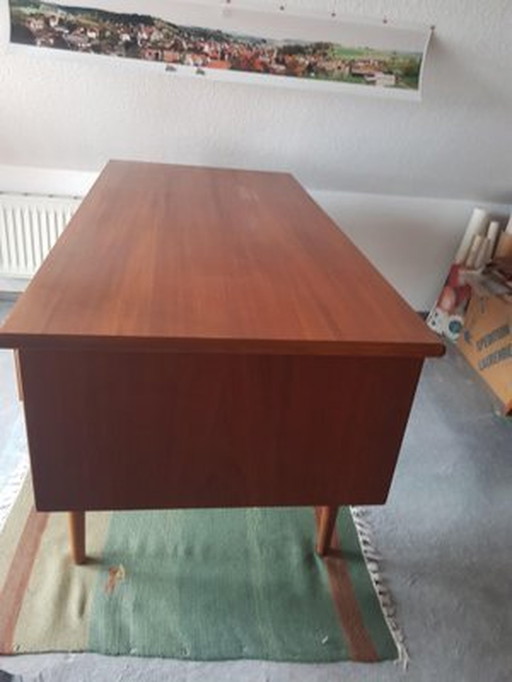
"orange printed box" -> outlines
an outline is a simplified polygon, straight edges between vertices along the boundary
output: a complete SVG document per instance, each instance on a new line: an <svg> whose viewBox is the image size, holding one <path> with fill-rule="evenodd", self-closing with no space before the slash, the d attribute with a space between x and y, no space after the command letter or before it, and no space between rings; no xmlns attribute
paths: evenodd
<svg viewBox="0 0 512 682"><path fill-rule="evenodd" d="M504 297L489 297L474 295L471 299L464 321L464 328L457 342L457 346L471 365L485 381L502 403L505 414L512 414L512 301Z"/></svg>

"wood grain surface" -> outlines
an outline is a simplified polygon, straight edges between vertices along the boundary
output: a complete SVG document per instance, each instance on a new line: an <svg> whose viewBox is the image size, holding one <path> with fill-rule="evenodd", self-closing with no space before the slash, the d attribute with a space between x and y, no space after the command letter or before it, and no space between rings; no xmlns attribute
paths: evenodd
<svg viewBox="0 0 512 682"><path fill-rule="evenodd" d="M378 504L385 502L422 363L420 358L364 358L223 354L84 352L33 349L20 351L28 435L36 499L39 510L71 510L292 505Z"/></svg>
<svg viewBox="0 0 512 682"><path fill-rule="evenodd" d="M80 348L222 353L319 354L403 356L441 356L444 346L289 174L114 161L109 163L0 331L0 347Z"/></svg>

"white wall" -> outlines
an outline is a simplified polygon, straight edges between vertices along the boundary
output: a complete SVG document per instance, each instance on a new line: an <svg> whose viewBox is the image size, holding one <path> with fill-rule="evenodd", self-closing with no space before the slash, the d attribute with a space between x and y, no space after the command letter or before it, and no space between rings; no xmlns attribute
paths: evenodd
<svg viewBox="0 0 512 682"><path fill-rule="evenodd" d="M327 13L335 6L342 13L437 25L427 64L423 103L345 95L216 82L200 78L176 79L162 71L113 59L60 60L7 52L0 56L0 190L26 181L55 186L55 192L77 192L110 157L290 171L319 199L416 307L427 308L473 205L485 202L504 205L512 203L512 81L507 74L512 61L512 4L507 0L449 0L320 0L316 2L286 0L287 11L297 9ZM399 260L391 245L400 233L404 260ZM252 1L252 5L277 7L279 2ZM84 175L60 173L60 168L81 171ZM437 202L424 202L422 197L433 197Z"/></svg>
<svg viewBox="0 0 512 682"><path fill-rule="evenodd" d="M315 199L413 307L420 311L429 310L438 295L474 206L472 201L419 198L321 191L312 193ZM479 202L479 204L504 225L509 213L509 207Z"/></svg>
<svg viewBox="0 0 512 682"><path fill-rule="evenodd" d="M98 172L69 170L48 168L40 168L29 166L20 166L0 165L0 192L9 193L73 196L82 197L87 193L98 176Z"/></svg>
<svg viewBox="0 0 512 682"><path fill-rule="evenodd" d="M266 169L285 169L294 173L306 186L314 189L457 198L506 203L512 202L512 80L507 73L512 63L512 3L508 0L344 0L335 2L342 13L436 25L426 71L424 100L422 104L341 94L321 94L260 86L214 82L198 77L183 79L114 59L93 57L75 62L6 53L0 58L0 164L96 170L109 158L126 158ZM335 0L286 0L287 11L312 9L328 15ZM278 7L279 0L252 0L252 5ZM220 6L220 0L202 0ZM233 0L240 7L245 0Z"/></svg>

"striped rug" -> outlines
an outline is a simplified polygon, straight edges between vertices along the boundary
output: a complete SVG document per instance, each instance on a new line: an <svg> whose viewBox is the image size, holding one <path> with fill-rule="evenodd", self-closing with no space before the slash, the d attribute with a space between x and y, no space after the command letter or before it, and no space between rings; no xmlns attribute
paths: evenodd
<svg viewBox="0 0 512 682"><path fill-rule="evenodd" d="M0 536L0 652L5 654L26 652L79 651L198 660L257 659L280 661L321 662L349 660L372 662L397 658L397 647L382 611L362 553L357 531L349 508L340 511L335 547L324 561L314 553L315 516L312 509L269 509L91 513L87 515L87 548L89 560L85 566L73 566L69 554L66 515L34 512L31 487L27 480Z"/></svg>

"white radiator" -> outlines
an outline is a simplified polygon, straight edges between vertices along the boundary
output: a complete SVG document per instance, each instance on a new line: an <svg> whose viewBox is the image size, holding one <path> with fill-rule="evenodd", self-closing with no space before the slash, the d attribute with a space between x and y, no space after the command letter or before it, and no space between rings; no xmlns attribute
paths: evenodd
<svg viewBox="0 0 512 682"><path fill-rule="evenodd" d="M37 195L0 194L0 276L26 278L31 277L40 266L77 209L81 200L74 197L60 197Z"/></svg>

